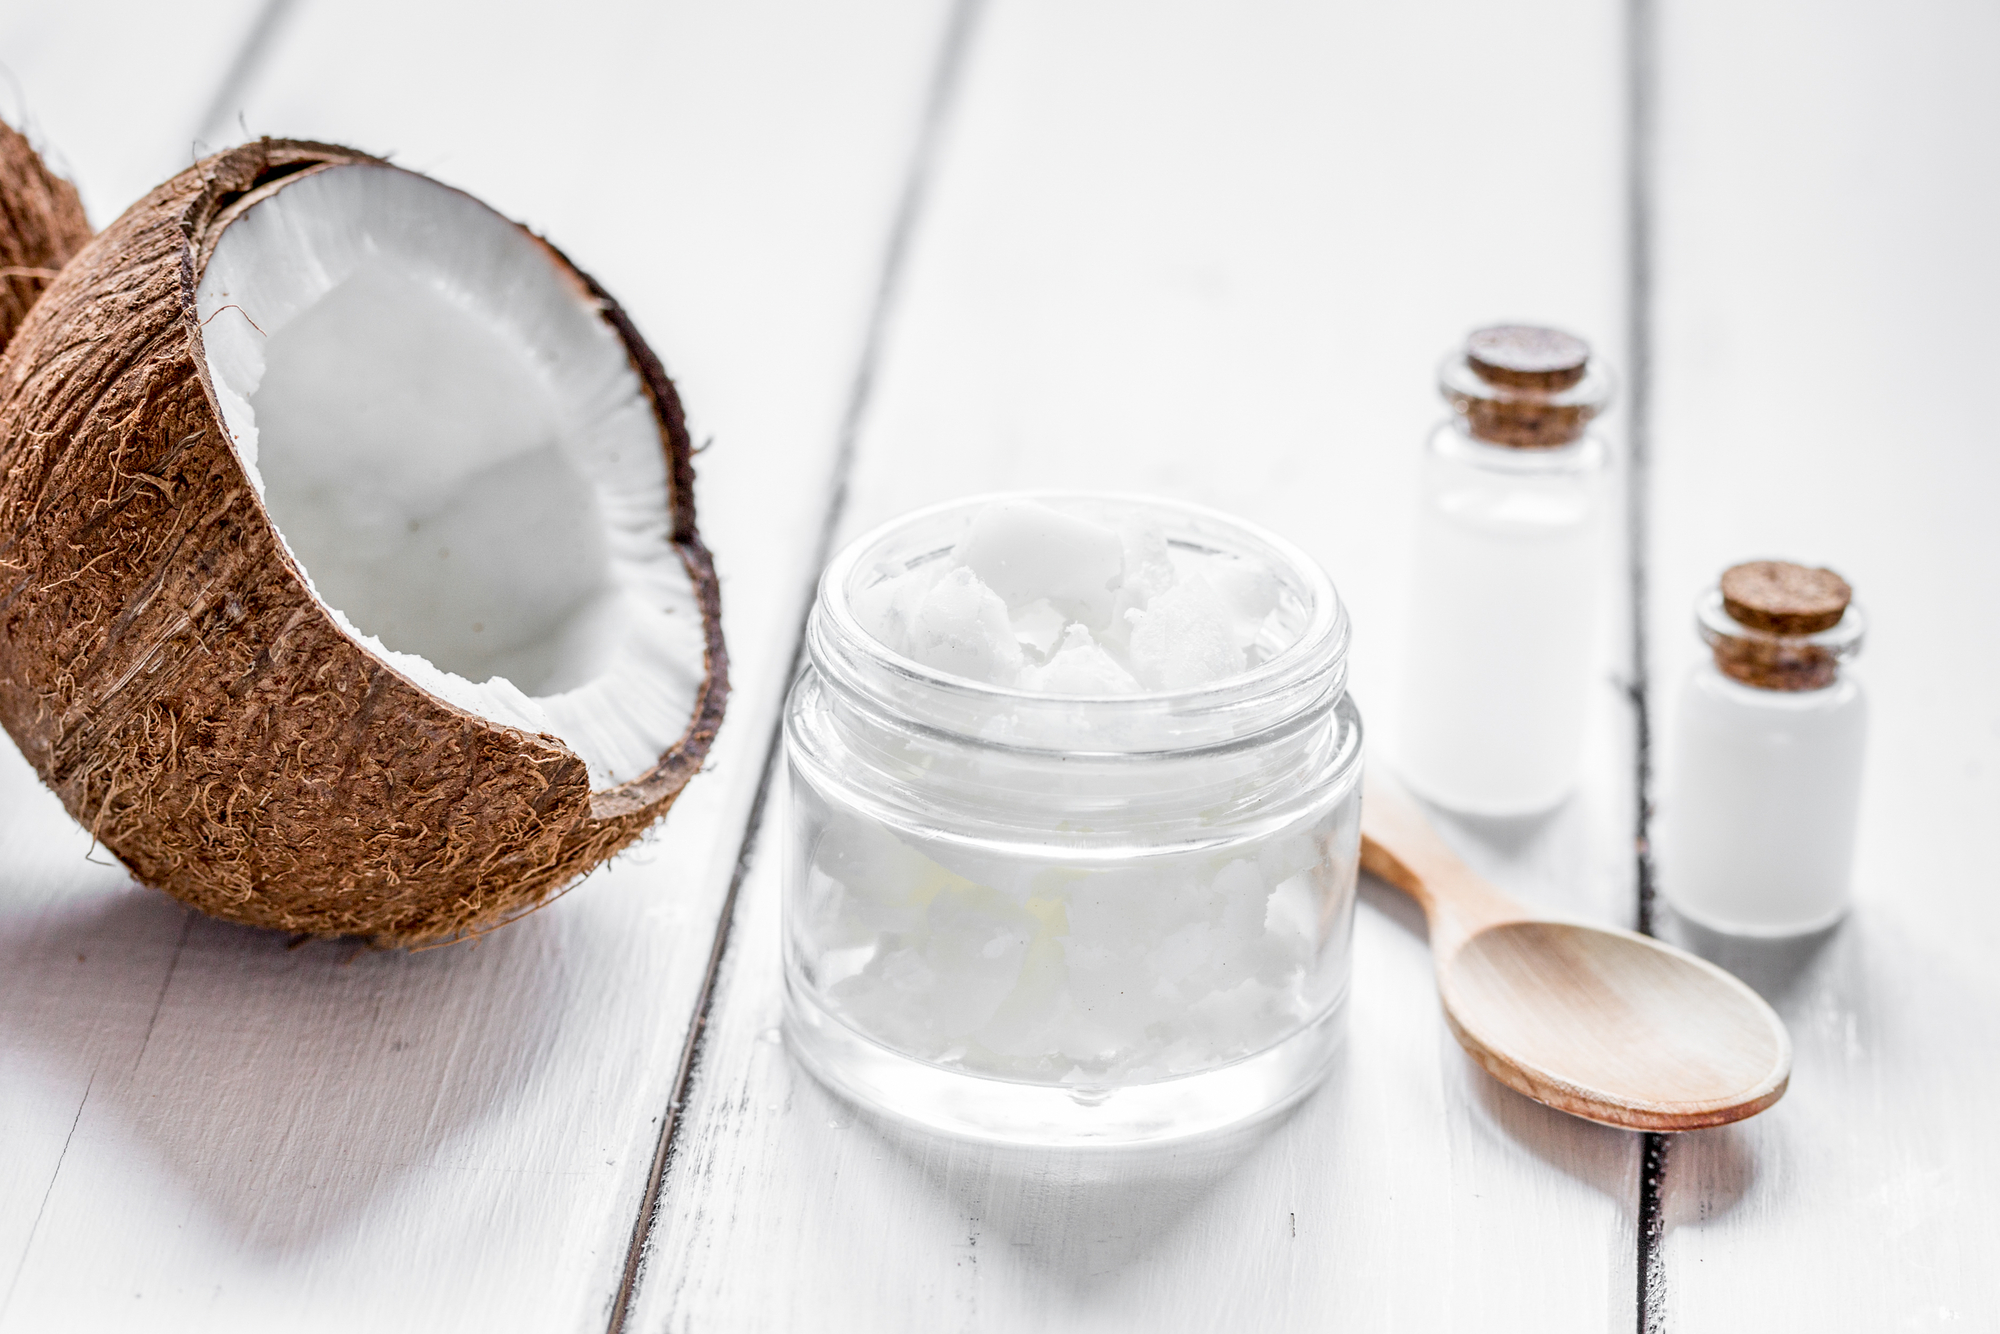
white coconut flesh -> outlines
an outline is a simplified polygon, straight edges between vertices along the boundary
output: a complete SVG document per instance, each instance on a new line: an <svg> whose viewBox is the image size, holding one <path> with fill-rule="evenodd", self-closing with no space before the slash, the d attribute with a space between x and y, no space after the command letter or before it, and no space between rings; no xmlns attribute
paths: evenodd
<svg viewBox="0 0 2000 1334"><path fill-rule="evenodd" d="M250 207L223 231L197 289L208 368L237 452L313 591L349 635L428 692L494 723L557 736L584 760L596 790L645 774L686 731L704 674L704 635L692 579L671 542L667 459L651 404L619 338L576 282L529 236L473 199L422 177L380 166L340 165L294 180Z"/></svg>

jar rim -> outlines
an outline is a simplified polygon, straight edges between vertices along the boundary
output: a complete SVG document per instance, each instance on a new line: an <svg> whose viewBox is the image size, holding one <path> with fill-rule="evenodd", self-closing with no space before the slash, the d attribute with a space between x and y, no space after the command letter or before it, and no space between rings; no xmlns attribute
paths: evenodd
<svg viewBox="0 0 2000 1334"><path fill-rule="evenodd" d="M1001 708L1050 714L1088 711L1098 717L1133 722L1149 717L1172 718L1181 724L1173 749L1231 739L1285 722L1331 691L1343 692L1350 627L1345 607L1324 567L1297 545L1253 523L1215 509L1178 500L1127 492L1046 489L983 493L923 507L882 523L848 542L829 563L819 581L807 639L812 663L823 675L897 713L906 713L912 691L923 702L921 722L966 733L951 720L958 715L988 715ZM1234 538L1238 550L1259 555L1305 605L1305 620L1296 637L1267 660L1243 672L1202 685L1129 694L1053 694L974 680L932 668L892 649L861 623L848 595L857 569L904 533L960 512L969 517L987 505L1007 500L1166 512L1181 519L1185 528ZM1196 732L1216 731L1205 738L1185 734L1190 723ZM1198 725L1205 719L1219 726L1217 730Z"/></svg>

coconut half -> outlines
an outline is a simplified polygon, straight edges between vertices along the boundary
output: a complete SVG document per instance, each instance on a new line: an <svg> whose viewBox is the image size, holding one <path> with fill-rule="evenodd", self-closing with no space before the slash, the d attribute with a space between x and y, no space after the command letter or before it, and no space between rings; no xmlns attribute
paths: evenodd
<svg viewBox="0 0 2000 1334"><path fill-rule="evenodd" d="M716 579L695 527L690 445L675 388L618 305L552 247L467 195L365 155L326 145L268 140L215 155L157 189L78 255L35 305L0 368L0 719L74 816L141 878L214 915L259 926L407 944L470 935L536 905L635 838L664 811L704 759L728 693Z"/></svg>
<svg viewBox="0 0 2000 1334"><path fill-rule="evenodd" d="M0 350L4 348L46 285L72 256L88 242L92 233L74 185L50 172L26 138L0 120Z"/></svg>

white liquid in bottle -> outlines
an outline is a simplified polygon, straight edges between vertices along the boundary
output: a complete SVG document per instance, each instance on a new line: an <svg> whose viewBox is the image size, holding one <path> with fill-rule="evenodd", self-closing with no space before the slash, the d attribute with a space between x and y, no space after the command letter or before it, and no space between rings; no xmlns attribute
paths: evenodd
<svg viewBox="0 0 2000 1334"><path fill-rule="evenodd" d="M1868 707L1861 685L1838 666L1858 649L1862 634L1860 610L1847 605L1847 586L1830 573L1770 561L1731 569L1725 581L1745 570L1761 570L1767 590L1788 580L1793 589L1821 589L1822 614L1816 619L1794 615L1792 628L1807 627L1804 634L1783 635L1737 620L1725 607L1722 592L1712 592L1701 607L1701 626L1716 655L1694 668L1680 694L1671 738L1660 818L1661 887L1677 911L1704 927L1739 935L1798 935L1831 926L1847 909L1859 808ZM1733 601L1730 608L1755 621L1757 607Z"/></svg>
<svg viewBox="0 0 2000 1334"><path fill-rule="evenodd" d="M1561 802L1576 783L1608 556L1603 519L1607 450L1583 428L1608 399L1608 376L1588 365L1588 350L1580 341L1551 331L1508 328L1474 333L1465 356L1447 362L1441 381L1458 417L1436 428L1427 446L1396 765L1412 788L1446 808L1481 815L1520 815L1548 809Z"/></svg>

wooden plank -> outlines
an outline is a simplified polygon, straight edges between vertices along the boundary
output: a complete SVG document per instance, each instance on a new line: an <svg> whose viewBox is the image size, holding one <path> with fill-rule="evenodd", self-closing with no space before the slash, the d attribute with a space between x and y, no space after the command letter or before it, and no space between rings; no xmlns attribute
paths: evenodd
<svg viewBox="0 0 2000 1334"><path fill-rule="evenodd" d="M1015 3L989 8L858 458L848 532L914 505L978 490L1041 485L1115 487L1198 499L1272 525L1327 562L1359 625L1355 687L1371 723L1390 714L1421 437L1442 412L1430 380L1444 348L1477 322L1522 315L1576 326L1617 359L1621 313L1617 29L1609 8L1553 2L1500 14L1475 7ZM875 1123L827 1097L778 1046L777 843L765 838L740 916L637 1309L644 1329L825 1329L1600 1328L1633 1320L1637 1138L1567 1119L1513 1095L1470 1068L1440 1024L1418 918L1379 885L1364 890L1348 1051L1329 1086L1276 1128L1143 1159L1003 1152L927 1139ZM1629 724L1607 666L1588 791L1554 820L1451 826L1467 857L1521 896L1599 920L1630 921ZM1543 170L1522 171L1521 144L1562 144ZM1518 76L1523 68L1562 71L1545 86Z"/></svg>
<svg viewBox="0 0 2000 1334"><path fill-rule="evenodd" d="M88 3L15 5L0 14L0 114L26 130L57 168L74 179L94 225L102 227L153 186L196 159L195 143L214 95L268 0L192 0L187 4L161 5L135 0L92 0Z"/></svg>
<svg viewBox="0 0 2000 1334"><path fill-rule="evenodd" d="M718 555L737 693L712 761L654 840L545 911L474 946L408 956L322 943L287 952L283 939L197 919L84 859L87 844L8 754L0 923L0 1090L10 1134L32 1152L0 1156L0 1328L603 1328L614 1296L759 770L804 598L849 380L943 15L937 4L886 0L829 11L783 4L571 6L557 25L540 6L418 7L379 1L300 11L246 101L248 127L388 148L543 228L622 299L677 377L708 450L700 457L702 529Z"/></svg>
<svg viewBox="0 0 2000 1334"><path fill-rule="evenodd" d="M1667 723L1679 678L1699 654L1689 611L1699 589L1733 561L1772 554L1830 564L1852 579L1874 627L1857 670L1872 695L1870 750L1859 838L1856 911L1832 936L1779 945L1699 941L1767 993L1790 1023L1798 1052L1790 1094L1772 1113L1742 1127L1681 1137L1672 1146L1665 1197L1666 1314L1671 1328L1918 1329L1979 1326L2000 1310L2000 1232L1985 1190L2000 1174L2000 1151L1986 1114L2000 1088L1990 1054L2000 1049L2000 897L1989 845L2000 800L2000 714L1992 700L2000 637L1992 592L2000 577L1990 498L2000 486L1987 384L2000 354L2000 265L1990 241L1999 225L2000 19L1989 7L1931 2L1889 11L1783 3L1749 8L1706 2L1660 7L1659 357L1653 623Z"/></svg>

